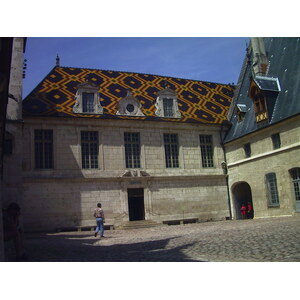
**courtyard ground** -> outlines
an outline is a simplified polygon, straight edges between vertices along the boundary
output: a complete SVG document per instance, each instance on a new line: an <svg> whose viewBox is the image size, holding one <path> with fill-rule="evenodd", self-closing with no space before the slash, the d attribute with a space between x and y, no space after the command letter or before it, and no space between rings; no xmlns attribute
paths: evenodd
<svg viewBox="0 0 300 300"><path fill-rule="evenodd" d="M85 231L50 233L36 233L26 234L25 246L30 262L300 262L300 216L293 217L284 217L248 220L232 220L183 225L161 226L144 229L118 230L105 230L105 238L94 237L94 231ZM8 260L13 260L12 256L8 256Z"/></svg>

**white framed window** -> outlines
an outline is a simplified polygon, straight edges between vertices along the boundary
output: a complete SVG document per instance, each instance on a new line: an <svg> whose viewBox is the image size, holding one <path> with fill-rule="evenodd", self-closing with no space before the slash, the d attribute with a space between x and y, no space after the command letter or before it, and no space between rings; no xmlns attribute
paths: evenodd
<svg viewBox="0 0 300 300"><path fill-rule="evenodd" d="M267 188L268 196L268 206L271 207L275 207L279 206L279 197L278 193L277 184L276 174L274 173L269 173L265 175Z"/></svg>
<svg viewBox="0 0 300 300"><path fill-rule="evenodd" d="M176 118L181 118L181 114L178 107L178 101L176 96L176 92L167 87L163 90L158 92L158 97L157 97L155 105L156 109L155 113L157 117Z"/></svg>
<svg viewBox="0 0 300 300"><path fill-rule="evenodd" d="M212 135L201 135L199 136L200 140L200 147L201 151L202 167L205 168L210 168L214 167L214 163L213 158L214 154L213 143Z"/></svg>
<svg viewBox="0 0 300 300"><path fill-rule="evenodd" d="M94 131L81 131L81 150L82 168L85 169L98 169L99 165L98 161L99 151L99 143L98 132Z"/></svg>
<svg viewBox="0 0 300 300"><path fill-rule="evenodd" d="M141 153L140 138L140 134L137 132L124 132L124 136L125 156L126 168L141 168L140 153Z"/></svg>
<svg viewBox="0 0 300 300"><path fill-rule="evenodd" d="M75 103L73 107L73 111L74 113L95 114L103 114L103 108L100 103L100 99L98 90L98 86L90 82L87 81L79 85L75 96Z"/></svg>
<svg viewBox="0 0 300 300"><path fill-rule="evenodd" d="M164 137L165 160L166 164L166 168L179 168L179 149L178 136L179 135L175 134L164 133L163 137Z"/></svg>
<svg viewBox="0 0 300 300"><path fill-rule="evenodd" d="M290 170L290 174L292 179L294 190L296 202L300 203L300 168L294 168Z"/></svg>
<svg viewBox="0 0 300 300"><path fill-rule="evenodd" d="M34 155L35 169L53 169L53 130L40 130L36 129L35 131L34 129Z"/></svg>

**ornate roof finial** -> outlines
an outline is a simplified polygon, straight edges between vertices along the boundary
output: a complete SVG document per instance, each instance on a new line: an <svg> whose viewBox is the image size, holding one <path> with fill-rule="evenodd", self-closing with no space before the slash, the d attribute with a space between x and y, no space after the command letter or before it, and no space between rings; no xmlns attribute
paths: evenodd
<svg viewBox="0 0 300 300"><path fill-rule="evenodd" d="M60 67L60 59L57 53L56 62L56 67Z"/></svg>
<svg viewBox="0 0 300 300"><path fill-rule="evenodd" d="M125 96L132 96L131 88L130 90L128 87L127 91L127 95Z"/></svg>
<svg viewBox="0 0 300 300"><path fill-rule="evenodd" d="M168 81L164 80L163 83L163 85L165 89L169 88L169 84Z"/></svg>

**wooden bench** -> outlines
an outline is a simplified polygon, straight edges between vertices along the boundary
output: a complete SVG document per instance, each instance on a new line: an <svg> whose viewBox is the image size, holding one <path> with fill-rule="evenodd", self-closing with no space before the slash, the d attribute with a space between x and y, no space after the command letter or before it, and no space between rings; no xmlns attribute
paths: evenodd
<svg viewBox="0 0 300 300"><path fill-rule="evenodd" d="M187 218L185 219L168 220L166 220L162 222L163 224L172 225L180 225L184 224L197 223L199 222L199 218Z"/></svg>

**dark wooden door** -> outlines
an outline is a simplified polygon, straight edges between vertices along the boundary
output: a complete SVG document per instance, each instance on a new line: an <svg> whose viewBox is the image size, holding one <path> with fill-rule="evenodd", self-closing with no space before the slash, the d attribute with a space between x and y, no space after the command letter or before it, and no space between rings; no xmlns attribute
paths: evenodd
<svg viewBox="0 0 300 300"><path fill-rule="evenodd" d="M144 189L142 188L132 188L128 189L128 200L129 216L129 220L132 221L139 220L143 220L145 219L144 202Z"/></svg>

